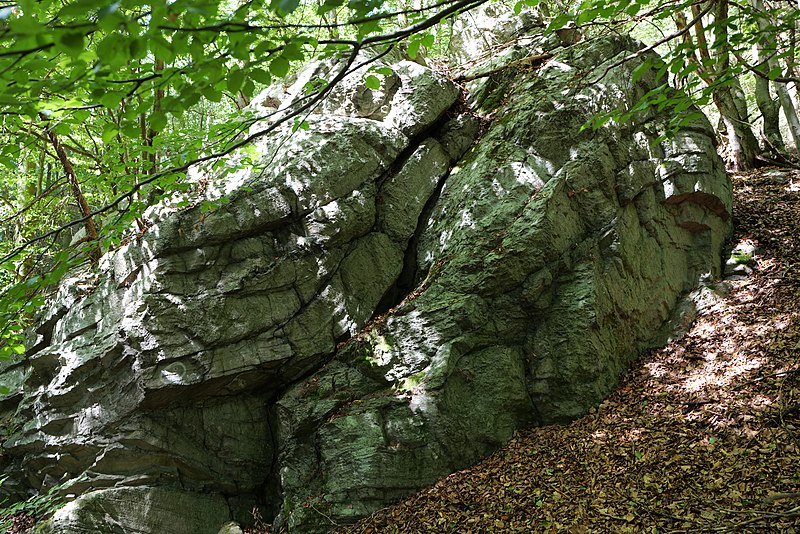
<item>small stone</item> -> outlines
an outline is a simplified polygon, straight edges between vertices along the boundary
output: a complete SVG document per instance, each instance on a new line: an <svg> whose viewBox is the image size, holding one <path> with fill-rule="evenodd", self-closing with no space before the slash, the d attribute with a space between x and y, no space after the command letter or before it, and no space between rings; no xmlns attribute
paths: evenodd
<svg viewBox="0 0 800 534"><path fill-rule="evenodd" d="M753 269L748 265L729 260L730 261L726 262L724 273L725 277L728 278L735 276L744 277L748 277L753 273Z"/></svg>
<svg viewBox="0 0 800 534"><path fill-rule="evenodd" d="M217 534L243 534L243 531L238 523L234 522L235 521L230 521L221 527Z"/></svg>

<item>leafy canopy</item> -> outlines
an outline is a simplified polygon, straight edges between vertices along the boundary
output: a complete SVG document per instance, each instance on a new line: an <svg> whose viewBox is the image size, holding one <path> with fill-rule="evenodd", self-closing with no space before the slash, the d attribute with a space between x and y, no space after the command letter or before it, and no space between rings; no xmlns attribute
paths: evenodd
<svg viewBox="0 0 800 534"><path fill-rule="evenodd" d="M116 0L25 0L0 5L0 180L0 358L23 353L22 331L42 301L42 290L56 283L70 267L117 244L135 221L143 229L142 210L164 196L188 188L184 175L192 164L217 159L290 120L305 128L301 115L315 105L353 67L357 53L366 46L392 46L408 38L410 55L434 43L433 26L447 17L478 6L486 0L469 0L417 3L411 8L395 0L324 0L308 2L297 0ZM335 54L344 58L344 67L335 77L312 86L304 105L275 118L268 127L255 134L245 133L259 117L249 116L241 110L260 89L287 75L309 58ZM367 87L378 88L377 70L366 77ZM90 254L84 241L94 241Z"/></svg>
<svg viewBox="0 0 800 534"><path fill-rule="evenodd" d="M304 128L303 115L355 66L356 54L366 46L392 46L406 40L409 56L436 45L436 25L487 0L309 0L21 0L0 2L0 180L0 358L23 353L22 331L41 302L43 290L53 285L72 266L116 245L135 222L144 231L143 210L160 198L191 187L184 178L190 165L215 159L245 145L287 121ZM728 0L585 0L581 2L519 0L508 8L518 15L525 6L539 5L554 30L570 25L583 28L585 35L647 27L655 28L645 51L660 48L666 60L647 59L633 72L633 84L640 77L653 75L661 81L636 107L596 117L594 128L610 120L626 120L650 107L683 109L712 102L714 94L734 85L742 73L760 70L748 61L753 44L760 43L777 63L762 74L774 81L794 81L795 39L798 11L784 2L767 3L766 9L752 7L756 2L728 4ZM267 85L292 73L300 63L317 56L337 54L343 58L342 71L310 88L304 104L273 118L271 125L251 135L249 127L259 119L241 112L251 97ZM365 78L366 87L377 89L381 80L373 70ZM674 113L676 121L692 120L687 114ZM669 81L680 87L677 92L667 90Z"/></svg>

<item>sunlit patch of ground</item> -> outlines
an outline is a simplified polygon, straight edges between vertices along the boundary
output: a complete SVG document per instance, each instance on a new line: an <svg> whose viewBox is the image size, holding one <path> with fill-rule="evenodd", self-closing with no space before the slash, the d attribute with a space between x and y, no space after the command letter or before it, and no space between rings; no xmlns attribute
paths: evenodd
<svg viewBox="0 0 800 534"><path fill-rule="evenodd" d="M519 434L507 446L473 468L452 475L406 500L340 532L354 533L406 532L796 532L800 531L800 203L800 173L770 170L734 177L736 242L748 242L759 249L754 258L754 272L745 280L730 280L727 295L704 312L682 339L643 357L624 378L617 392L592 413L568 426L541 427Z"/></svg>

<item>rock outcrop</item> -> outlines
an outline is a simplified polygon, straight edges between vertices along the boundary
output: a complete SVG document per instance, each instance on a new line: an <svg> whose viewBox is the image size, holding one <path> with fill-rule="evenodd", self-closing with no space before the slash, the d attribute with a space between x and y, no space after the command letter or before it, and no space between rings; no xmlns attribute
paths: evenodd
<svg viewBox="0 0 800 534"><path fill-rule="evenodd" d="M67 279L31 339L27 359L6 369L2 379L14 386L1 405L11 429L2 447L7 491L37 490L70 480L71 502L56 512L48 532L129 532L214 533L231 519L246 523L254 506L292 532L321 532L370 512L486 455L526 425L574 419L601 401L636 355L659 341L657 334L681 296L720 272L722 245L730 230L731 190L706 119L696 119L667 140L661 137L672 110L644 112L630 123L580 130L593 113L633 104L656 83L651 77L631 83L632 60L610 69L600 82L585 84L637 47L629 38L612 38L566 47L556 38L525 38L468 72L471 112L453 81L410 60L394 62L379 91L368 90L359 74L352 75L308 121L310 129L274 133L231 161L232 173L207 181L207 198L228 197L211 207L155 208L148 215L157 223L146 235L105 256L96 280ZM271 88L260 101L263 110L285 109L324 65L301 72L294 86Z"/></svg>

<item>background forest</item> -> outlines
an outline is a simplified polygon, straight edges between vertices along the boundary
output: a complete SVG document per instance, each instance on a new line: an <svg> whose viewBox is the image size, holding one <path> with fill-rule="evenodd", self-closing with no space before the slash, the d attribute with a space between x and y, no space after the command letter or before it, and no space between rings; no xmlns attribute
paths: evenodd
<svg viewBox="0 0 800 534"><path fill-rule="evenodd" d="M52 286L71 268L96 264L103 253L148 230L147 208L162 200L203 186L186 175L192 165L214 165L224 156L289 121L296 128L308 128L303 119L357 63L357 52L369 47L380 51L400 46L409 57L435 64L448 56L453 18L484 4L486 0L443 1L326 0L322 2L178 0L174 1L25 0L0 2L0 250L0 357L9 358L24 352L22 333ZM610 32L632 32L650 49L662 53L664 63L646 62L633 73L635 78L655 69L663 84L646 95L636 108L596 117L588 127L600 128L608 121L623 121L643 107L677 105L679 111L697 104L717 115L721 145L731 169L744 170L766 162L790 164L800 135L797 56L798 5L784 1L589 0L582 2L522 0L506 4L509 11L536 8L552 31L580 31L586 40ZM301 106L276 112L266 128L252 133L250 127L263 118L248 111L248 103L261 89L286 77L308 60L336 54L347 58L344 69L330 80L313 80ZM366 78L367 87L378 88L385 73L375 68ZM448 67L457 76L458 65Z"/></svg>

